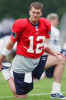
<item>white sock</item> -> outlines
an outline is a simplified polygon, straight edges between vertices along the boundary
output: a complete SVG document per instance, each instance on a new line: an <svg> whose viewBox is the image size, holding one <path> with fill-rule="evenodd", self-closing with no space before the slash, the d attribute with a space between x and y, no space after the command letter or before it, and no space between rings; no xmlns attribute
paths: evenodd
<svg viewBox="0 0 66 100"><path fill-rule="evenodd" d="M9 80L9 79L11 76L9 71L7 70L9 69L4 70L6 69L2 70L2 74L5 80Z"/></svg>
<svg viewBox="0 0 66 100"><path fill-rule="evenodd" d="M13 75L13 69L11 68L10 72L10 76L13 78L14 78Z"/></svg>
<svg viewBox="0 0 66 100"><path fill-rule="evenodd" d="M56 82L53 83L51 94L52 93L61 93L61 84Z"/></svg>

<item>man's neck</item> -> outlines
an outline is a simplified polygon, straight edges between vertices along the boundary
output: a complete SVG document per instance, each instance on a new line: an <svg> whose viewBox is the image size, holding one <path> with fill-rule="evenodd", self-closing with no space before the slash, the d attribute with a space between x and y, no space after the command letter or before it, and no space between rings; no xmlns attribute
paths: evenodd
<svg viewBox="0 0 66 100"><path fill-rule="evenodd" d="M33 21L31 20L33 19L29 18L30 23L34 25L38 24L38 21Z"/></svg>

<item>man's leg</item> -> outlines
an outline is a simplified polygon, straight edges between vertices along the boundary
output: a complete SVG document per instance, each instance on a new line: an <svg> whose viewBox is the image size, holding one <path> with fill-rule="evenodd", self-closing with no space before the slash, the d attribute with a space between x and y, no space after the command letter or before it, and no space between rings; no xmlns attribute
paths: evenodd
<svg viewBox="0 0 66 100"><path fill-rule="evenodd" d="M9 86L13 94L16 98L26 98L28 96L25 94L21 95L20 93L20 95L16 93L16 89L14 80L13 76L13 72L11 71L8 70L10 69L3 69L2 71L3 77L4 75L5 80L8 80Z"/></svg>
<svg viewBox="0 0 66 100"><path fill-rule="evenodd" d="M16 90L14 80L11 76L8 81L9 85L10 88L13 94L16 98L27 98L27 95L18 95L16 94Z"/></svg>
<svg viewBox="0 0 66 100"><path fill-rule="evenodd" d="M54 73L53 74L54 80L52 88L52 92L50 93L61 93L61 81L64 70L64 64L65 60L62 56L61 59L57 58L53 56L49 55L47 60L45 68L47 68L51 67L55 65ZM62 98L63 98L63 97L62 96Z"/></svg>
<svg viewBox="0 0 66 100"><path fill-rule="evenodd" d="M65 59L62 57L61 59L57 58L54 56L49 55L47 59L46 66L45 67L46 69L53 66L56 66L54 70L54 75L53 75L56 82L61 83L62 76L64 71L64 67Z"/></svg>

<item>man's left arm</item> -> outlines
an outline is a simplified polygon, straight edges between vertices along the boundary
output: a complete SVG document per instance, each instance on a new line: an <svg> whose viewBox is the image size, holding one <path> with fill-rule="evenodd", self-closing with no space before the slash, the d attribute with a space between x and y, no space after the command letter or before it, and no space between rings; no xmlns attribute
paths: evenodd
<svg viewBox="0 0 66 100"><path fill-rule="evenodd" d="M51 55L57 57L57 58L66 60L66 57L62 54L60 52L56 52L52 50L48 47L46 47L45 49L45 53L46 52Z"/></svg>

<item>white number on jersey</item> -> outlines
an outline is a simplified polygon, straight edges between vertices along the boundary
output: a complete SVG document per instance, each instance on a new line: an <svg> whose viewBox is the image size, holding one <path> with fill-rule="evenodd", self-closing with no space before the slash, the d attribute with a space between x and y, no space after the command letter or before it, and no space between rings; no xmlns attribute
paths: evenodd
<svg viewBox="0 0 66 100"><path fill-rule="evenodd" d="M38 42L41 40L42 40L42 43L38 43L36 45L36 54L40 54L42 52L42 48L40 47L44 47L44 44L46 40L44 36L38 36L36 40ZM27 51L27 52L32 53L34 53L34 48L33 50L34 42L34 37L32 36L29 37L30 43L30 45ZM40 50L40 48L41 48L41 49Z"/></svg>

